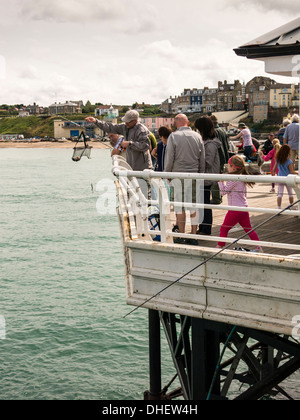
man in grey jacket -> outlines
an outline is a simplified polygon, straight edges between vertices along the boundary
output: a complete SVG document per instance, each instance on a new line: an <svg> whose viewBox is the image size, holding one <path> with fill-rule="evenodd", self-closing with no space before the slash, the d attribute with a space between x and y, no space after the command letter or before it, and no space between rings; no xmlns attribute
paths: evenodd
<svg viewBox="0 0 300 420"><path fill-rule="evenodd" d="M205 152L203 142L200 134L192 130L189 126L189 120L185 114L178 114L175 118L175 125L178 130L170 134L166 149L164 172L170 172L193 173L205 173ZM181 209L176 211L176 223L181 233L185 233L185 225L186 219L185 210ZM175 188L174 195L174 201L183 201L183 195L180 187L184 185L184 193L190 193L187 189L185 183L181 183L179 188ZM193 211L190 215L191 219L191 233L196 234L198 217L197 218L198 212ZM194 203L196 196L195 183L193 183L192 191L190 195Z"/></svg>
<svg viewBox="0 0 300 420"><path fill-rule="evenodd" d="M292 123L287 126L283 137L283 142L284 144L288 144L291 148L291 158L295 164L298 155L299 149L299 115L295 113L292 117Z"/></svg>
<svg viewBox="0 0 300 420"><path fill-rule="evenodd" d="M131 166L133 170L140 171L147 169L152 169L152 164L150 152L150 147L149 132L146 126L139 122L139 113L134 110L129 110L122 119L123 123L119 124L116 124L109 122L100 121L93 117L86 117L86 122L93 123L106 132L119 134L124 136L124 140L121 144L121 148L126 149L126 157L127 163Z"/></svg>

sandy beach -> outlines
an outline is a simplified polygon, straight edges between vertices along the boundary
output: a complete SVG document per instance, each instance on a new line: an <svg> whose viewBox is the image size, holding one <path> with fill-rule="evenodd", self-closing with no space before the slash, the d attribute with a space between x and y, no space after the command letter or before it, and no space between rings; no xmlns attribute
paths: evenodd
<svg viewBox="0 0 300 420"><path fill-rule="evenodd" d="M17 141L11 142L0 142L0 148L74 148L76 143L71 141L66 140L64 141L51 142L43 141L24 142L20 141L16 142ZM107 142L89 142L88 144L94 148L100 149L104 149L111 148L110 144ZM79 142L77 146L83 146L83 142Z"/></svg>

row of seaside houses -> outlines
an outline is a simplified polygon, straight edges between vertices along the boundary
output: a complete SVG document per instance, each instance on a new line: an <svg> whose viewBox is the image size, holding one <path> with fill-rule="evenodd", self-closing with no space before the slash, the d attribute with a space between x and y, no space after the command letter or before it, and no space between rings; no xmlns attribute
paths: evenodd
<svg viewBox="0 0 300 420"><path fill-rule="evenodd" d="M231 83L219 81L217 87L213 88L206 87L202 88L185 89L179 96L170 97L161 103L160 110L166 114L175 114L180 112L187 113L208 113L230 111L247 111L254 122L261 122L268 119L272 113L277 110L283 110L287 113L295 111L299 112L299 84L286 84L278 83L274 80L270 78L257 76L247 83L241 83L238 79ZM56 102L52 104L47 108L41 107L35 103L24 108L19 111L19 116L26 116L36 114L48 113L51 115L82 113L83 101L67 101L64 103ZM111 119L118 118L120 107L115 107L106 105L95 108L95 116L109 116Z"/></svg>
<svg viewBox="0 0 300 420"><path fill-rule="evenodd" d="M268 119L271 111L281 109L292 110L294 109L299 110L299 84L286 84L278 83L274 80L267 77L259 77L255 77L246 84L236 80L232 83L218 81L218 87L212 88L205 87L201 89L196 88L192 89L186 89L178 96L167 98L161 105L161 110L168 114L174 114L180 112L195 112L204 113L243 110L248 111L254 122L261 122Z"/></svg>

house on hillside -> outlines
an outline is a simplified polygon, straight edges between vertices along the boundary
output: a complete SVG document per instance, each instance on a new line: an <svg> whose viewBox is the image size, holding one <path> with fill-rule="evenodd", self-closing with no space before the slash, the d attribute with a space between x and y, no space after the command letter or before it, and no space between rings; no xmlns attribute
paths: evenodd
<svg viewBox="0 0 300 420"><path fill-rule="evenodd" d="M270 92L270 106L274 108L288 108L293 105L292 104L292 100L295 96L295 85L293 84L279 84L279 83L271 87Z"/></svg>
<svg viewBox="0 0 300 420"><path fill-rule="evenodd" d="M28 111L24 109L20 109L19 112L18 116L21 117L26 117L30 116L30 115L29 111Z"/></svg>
<svg viewBox="0 0 300 420"><path fill-rule="evenodd" d="M239 80L235 80L234 83L229 83L225 80L223 84L220 80L218 83L217 104L217 108L218 112L237 110L244 110L245 108L246 96L245 85L242 85Z"/></svg>
<svg viewBox="0 0 300 420"><path fill-rule="evenodd" d="M162 102L162 104L160 106L160 110L165 113L167 114L171 114L173 111L173 106L175 99L174 97L173 99L171 95L170 98L169 98Z"/></svg>
<svg viewBox="0 0 300 420"><path fill-rule="evenodd" d="M204 88L203 97L203 107L202 109L204 113L216 112L217 108L217 95L218 89L216 88L210 88L206 87Z"/></svg>
<svg viewBox="0 0 300 420"><path fill-rule="evenodd" d="M103 106L98 106L95 110L95 117L104 116L110 117L112 119L118 118L119 114L119 110L111 105L110 106L106 105L101 105Z"/></svg>
<svg viewBox="0 0 300 420"><path fill-rule="evenodd" d="M49 111L50 115L65 114L69 114L82 113L82 109L83 103L82 101L66 101L66 103L55 103L50 105L49 107Z"/></svg>

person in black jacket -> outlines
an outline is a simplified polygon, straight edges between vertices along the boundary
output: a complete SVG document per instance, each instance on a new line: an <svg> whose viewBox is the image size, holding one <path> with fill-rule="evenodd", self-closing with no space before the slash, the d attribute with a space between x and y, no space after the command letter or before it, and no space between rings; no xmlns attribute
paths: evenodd
<svg viewBox="0 0 300 420"><path fill-rule="evenodd" d="M224 165L228 163L229 157L229 137L226 132L225 129L219 126L217 117L215 115L211 115L211 119L213 123L217 138L222 142L222 146L219 150L220 158L220 173L223 173ZM211 199L210 203L218 205L222 203L222 198L218 184L217 183L212 186L211 191Z"/></svg>
<svg viewBox="0 0 300 420"><path fill-rule="evenodd" d="M153 150L152 149L151 155L157 160L155 170L156 171L164 172L164 163L165 151L169 135L171 134L171 130L167 127L163 126L158 129L159 140L160 139L161 140Z"/></svg>
<svg viewBox="0 0 300 420"><path fill-rule="evenodd" d="M268 137L268 141L267 139L262 149L262 150L265 156L266 155L273 149L273 143L272 143L275 137L275 134L272 132L271 132Z"/></svg>

